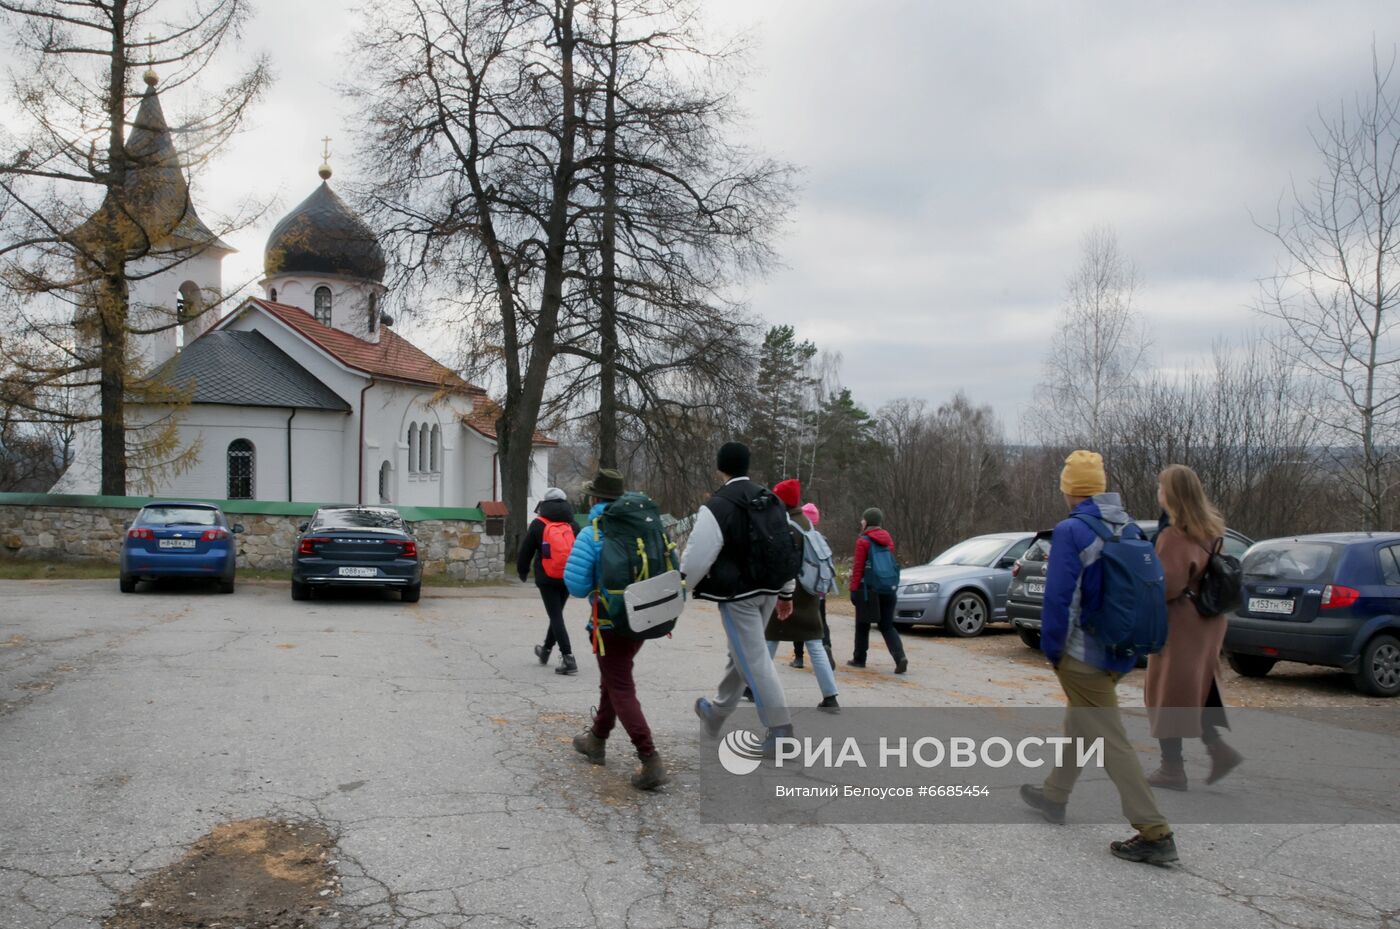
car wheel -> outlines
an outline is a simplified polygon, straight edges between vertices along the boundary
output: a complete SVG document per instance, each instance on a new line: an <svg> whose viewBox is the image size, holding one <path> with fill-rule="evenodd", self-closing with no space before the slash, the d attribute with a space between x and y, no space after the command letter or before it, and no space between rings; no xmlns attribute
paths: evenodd
<svg viewBox="0 0 1400 929"><path fill-rule="evenodd" d="M1240 676L1253 678L1266 676L1272 669L1276 663L1276 659L1261 656L1233 653L1229 653L1227 659L1229 666Z"/></svg>
<svg viewBox="0 0 1400 929"><path fill-rule="evenodd" d="M119 578L119 588L122 593L135 593L138 582L136 578L130 575L122 574Z"/></svg>
<svg viewBox="0 0 1400 929"><path fill-rule="evenodd" d="M945 616L945 627L950 634L959 637L971 637L979 635L985 628L988 612L986 603L980 595L970 590L957 594L948 607Z"/></svg>
<svg viewBox="0 0 1400 929"><path fill-rule="evenodd" d="M1363 651L1360 666L1354 676L1357 688L1366 694L1383 697L1394 697L1400 694L1400 639L1390 635L1380 635L1372 639Z"/></svg>
<svg viewBox="0 0 1400 929"><path fill-rule="evenodd" d="M1032 649L1039 650L1041 645L1040 638L1040 632L1035 629L1024 627L1017 627L1017 632L1022 642L1028 647Z"/></svg>
<svg viewBox="0 0 1400 929"><path fill-rule="evenodd" d="M302 601L310 599L311 595L311 590L308 584L294 580L291 583L291 598L296 601Z"/></svg>
<svg viewBox="0 0 1400 929"><path fill-rule="evenodd" d="M421 583L403 587L401 594L402 602L411 603L419 602L421 595Z"/></svg>
<svg viewBox="0 0 1400 929"><path fill-rule="evenodd" d="M232 594L235 589L235 581L232 577L228 579L222 579L217 582L217 591L222 594Z"/></svg>

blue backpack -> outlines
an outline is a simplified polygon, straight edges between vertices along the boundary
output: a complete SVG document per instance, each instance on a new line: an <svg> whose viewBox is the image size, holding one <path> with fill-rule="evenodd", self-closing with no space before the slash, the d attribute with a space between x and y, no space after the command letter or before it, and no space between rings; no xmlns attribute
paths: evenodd
<svg viewBox="0 0 1400 929"><path fill-rule="evenodd" d="M900 568L891 550L867 537L870 545L865 573L862 579L862 586L869 592L880 594L894 594L898 589L900 577Z"/></svg>
<svg viewBox="0 0 1400 929"><path fill-rule="evenodd" d="M1167 613L1164 569L1152 543L1146 539L1137 524L1129 524L1121 535L1115 535L1101 519L1080 512L1075 518L1090 526L1104 544L1099 561L1103 571L1101 604L1092 613L1085 611L1080 618L1080 625L1109 649L1118 654L1152 654L1161 651L1167 639Z"/></svg>

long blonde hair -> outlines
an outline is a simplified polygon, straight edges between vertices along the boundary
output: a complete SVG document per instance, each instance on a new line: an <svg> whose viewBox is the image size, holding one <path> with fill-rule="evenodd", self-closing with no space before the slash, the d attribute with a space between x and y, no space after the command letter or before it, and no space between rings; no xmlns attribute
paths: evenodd
<svg viewBox="0 0 1400 929"><path fill-rule="evenodd" d="M1188 466L1175 464L1167 467L1159 474L1159 481L1164 491L1166 509L1172 525L1198 543L1210 547L1225 534L1225 524L1222 515L1209 499L1197 474Z"/></svg>

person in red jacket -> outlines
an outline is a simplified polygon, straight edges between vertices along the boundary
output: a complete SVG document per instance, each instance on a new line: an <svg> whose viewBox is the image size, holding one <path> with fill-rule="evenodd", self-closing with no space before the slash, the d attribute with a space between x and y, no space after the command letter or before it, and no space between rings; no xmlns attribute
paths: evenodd
<svg viewBox="0 0 1400 929"><path fill-rule="evenodd" d="M908 662L900 635L894 623L897 595L896 591L875 590L868 573L873 546L881 546L894 555L894 542L889 533L880 526L883 521L883 510L871 507L862 516L861 533L856 543L850 586L851 598L856 610L856 626L853 659L847 662L848 667L862 668L866 666L871 624L877 625L896 666L895 674L903 674L907 672Z"/></svg>

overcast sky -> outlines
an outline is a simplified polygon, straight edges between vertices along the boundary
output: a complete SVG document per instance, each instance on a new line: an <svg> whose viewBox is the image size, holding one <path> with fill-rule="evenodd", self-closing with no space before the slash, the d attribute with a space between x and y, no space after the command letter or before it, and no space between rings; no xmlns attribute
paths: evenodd
<svg viewBox="0 0 1400 929"><path fill-rule="evenodd" d="M781 247L785 267L750 289L752 307L769 321L791 323L821 347L844 354L843 379L867 407L904 395L940 402L959 389L995 407L1013 433L1039 376L1042 354L1085 231L1098 224L1113 225L1144 280L1140 304L1152 324L1160 363L1186 367L1221 337L1238 337L1261 324L1250 308L1257 279L1273 270L1277 249L1250 216L1269 217L1292 177L1305 182L1319 165L1309 134L1320 107L1331 112L1368 84L1372 40L1387 57L1400 37L1400 4L1389 2L1076 3L789 0L706 0L720 30L750 29L757 47L743 101L751 118L741 130L752 145L804 168L803 190ZM270 225L315 188L322 136L331 135L339 179L354 182L347 102L337 95L355 14L342 0L262 2L244 47L270 53L279 82L256 114L255 123L200 180L200 201L225 208L247 192L282 198L268 221L231 239L241 252L226 263L226 283L256 277ZM432 337L407 319L404 328L433 350Z"/></svg>

